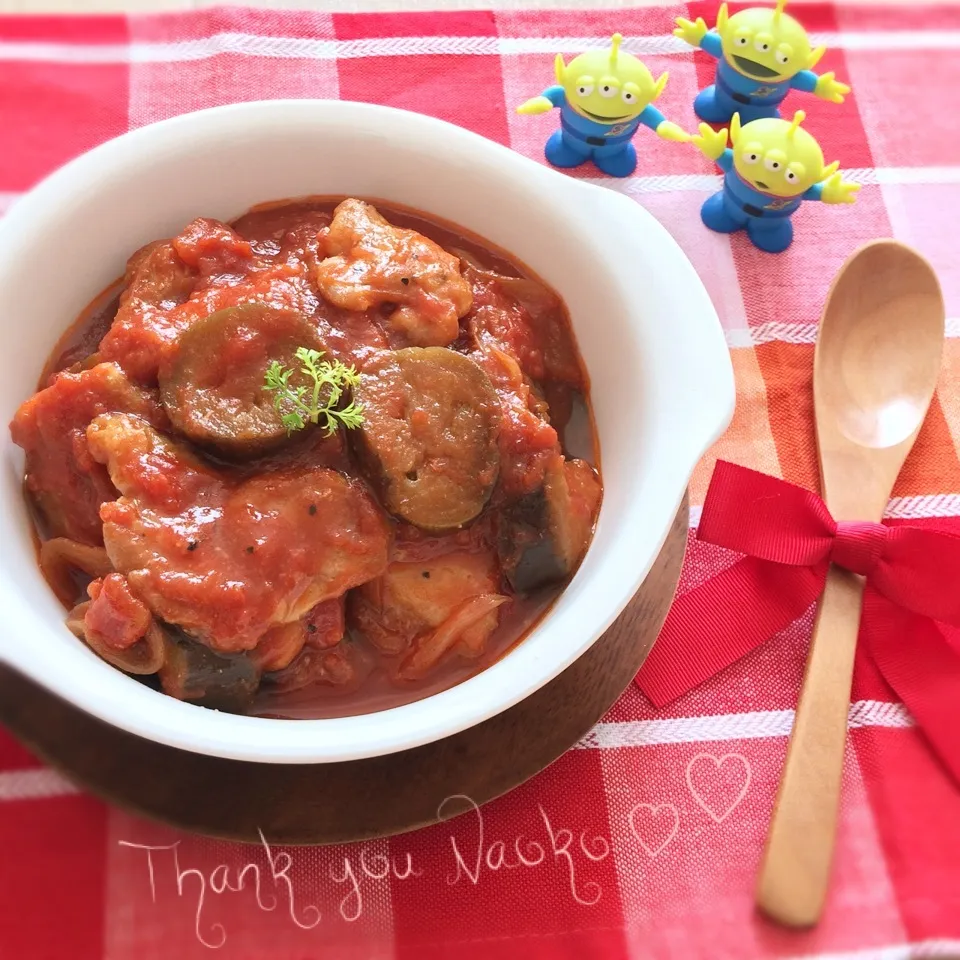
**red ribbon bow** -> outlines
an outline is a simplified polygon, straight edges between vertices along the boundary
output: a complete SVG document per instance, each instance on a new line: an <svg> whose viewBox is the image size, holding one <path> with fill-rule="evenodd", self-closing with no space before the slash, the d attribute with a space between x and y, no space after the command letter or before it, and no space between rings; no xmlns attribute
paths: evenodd
<svg viewBox="0 0 960 960"><path fill-rule="evenodd" d="M788 482L719 460L709 486L698 530L698 539L746 554L745 558L676 600L658 639L637 678L639 687L657 707L664 705L718 673L802 615L822 593L830 562L866 577L859 643L913 716L936 753L960 785L960 535L941 527L834 521L821 498Z"/></svg>

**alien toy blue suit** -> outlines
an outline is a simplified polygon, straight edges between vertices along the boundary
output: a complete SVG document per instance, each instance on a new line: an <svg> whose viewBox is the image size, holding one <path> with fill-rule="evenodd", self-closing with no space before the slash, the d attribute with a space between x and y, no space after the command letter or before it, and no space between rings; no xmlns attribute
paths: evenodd
<svg viewBox="0 0 960 960"><path fill-rule="evenodd" d="M556 107L560 107L561 128L552 134L545 147L546 159L554 166L564 168L578 166L590 159L603 172L616 177L626 177L635 170L637 163L636 150L630 141L641 123L654 131L665 119L664 115L650 104L638 115L624 122L604 123L594 121L573 109L568 103L563 86L556 85L548 88L541 94Z"/></svg>
<svg viewBox="0 0 960 960"><path fill-rule="evenodd" d="M797 197L781 197L759 191L742 179L734 168L732 151L728 147L716 162L725 173L722 190L707 199L701 208L701 218L707 227L720 233L731 233L745 228L750 239L757 248L772 253L778 253L789 247L793 237L793 226L789 219L800 206L803 200L821 200L823 183L816 183Z"/></svg>
<svg viewBox="0 0 960 960"><path fill-rule="evenodd" d="M814 93L819 76L810 70L801 70L789 79L780 81L765 81L750 78L734 69L723 56L721 37L714 31L710 31L701 39L700 48L719 60L715 83L702 90L694 100L694 110L699 118L709 123L728 123L733 113L739 112L742 124L761 118L780 116L778 107L791 88Z"/></svg>

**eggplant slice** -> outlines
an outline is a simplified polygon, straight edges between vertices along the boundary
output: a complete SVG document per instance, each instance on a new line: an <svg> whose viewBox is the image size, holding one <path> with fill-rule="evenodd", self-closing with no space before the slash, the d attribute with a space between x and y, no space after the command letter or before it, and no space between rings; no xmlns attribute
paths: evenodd
<svg viewBox="0 0 960 960"><path fill-rule="evenodd" d="M276 409L273 395L263 389L265 373L273 360L294 370L288 383L292 389L312 386L300 369L301 365L294 355L299 346L324 351L316 326L297 312L249 302L220 310L194 323L180 337L172 361L160 370L161 400L175 428L188 439L232 459L251 459L282 445L288 435L280 414L288 411Z"/></svg>
<svg viewBox="0 0 960 960"><path fill-rule="evenodd" d="M379 486L385 506L393 515L432 533L456 529L476 518L489 500L499 473L500 456L497 442L502 415L499 399L488 377L472 359L441 346L380 352L366 362L353 396L362 406L364 421L357 433L361 456L374 483Z"/></svg>
<svg viewBox="0 0 960 960"><path fill-rule="evenodd" d="M242 713L248 709L259 686L261 674L251 658L245 654L223 655L214 652L204 645L179 633L176 637L168 636L165 661L159 671L159 678L163 692L178 699L225 712Z"/></svg>

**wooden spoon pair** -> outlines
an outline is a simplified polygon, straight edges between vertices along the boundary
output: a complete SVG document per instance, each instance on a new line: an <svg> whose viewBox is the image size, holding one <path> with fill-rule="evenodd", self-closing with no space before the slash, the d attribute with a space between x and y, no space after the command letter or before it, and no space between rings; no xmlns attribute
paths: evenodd
<svg viewBox="0 0 960 960"><path fill-rule="evenodd" d="M941 362L945 325L943 300L931 265L913 250L892 240L878 240L858 249L844 265L829 291L816 348L814 366L814 399L822 492L835 521L880 521L902 466L918 434L934 393ZM827 890L835 836L854 658L865 579L831 564L817 616L800 700L762 863L756 897L758 905L770 917L786 925L800 927L818 922Z"/></svg>

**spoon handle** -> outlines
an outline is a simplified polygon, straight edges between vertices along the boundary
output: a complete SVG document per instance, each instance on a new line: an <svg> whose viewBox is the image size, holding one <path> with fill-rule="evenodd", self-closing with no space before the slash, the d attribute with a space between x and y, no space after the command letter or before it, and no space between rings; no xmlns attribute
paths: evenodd
<svg viewBox="0 0 960 960"><path fill-rule="evenodd" d="M817 616L803 685L763 859L756 893L757 905L774 920L792 927L811 926L819 920L827 891L836 830L854 657L863 597L863 578L831 565Z"/></svg>

